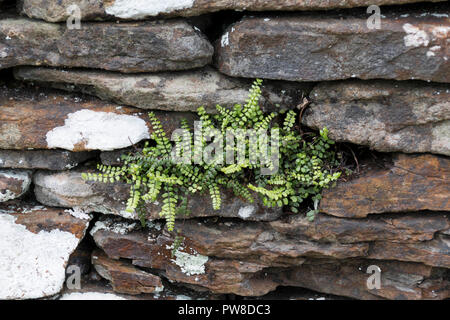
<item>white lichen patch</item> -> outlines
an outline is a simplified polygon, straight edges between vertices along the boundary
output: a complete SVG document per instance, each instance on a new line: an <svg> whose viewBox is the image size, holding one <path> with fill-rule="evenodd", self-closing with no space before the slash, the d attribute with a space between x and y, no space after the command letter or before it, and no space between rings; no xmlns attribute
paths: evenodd
<svg viewBox="0 0 450 320"><path fill-rule="evenodd" d="M132 231L136 228L137 224L135 223L121 222L117 222L112 219L106 219L102 221L97 221L94 226L90 232L90 233L93 237L95 233L100 230L104 230L119 234L124 235Z"/></svg>
<svg viewBox="0 0 450 320"><path fill-rule="evenodd" d="M63 294L59 300L128 300L124 298L114 294L104 293L95 292L91 292L79 293L75 292L73 293Z"/></svg>
<svg viewBox="0 0 450 320"><path fill-rule="evenodd" d="M253 215L256 210L255 206L250 205L250 206L241 207L239 210L238 215L243 219L247 219Z"/></svg>
<svg viewBox="0 0 450 320"><path fill-rule="evenodd" d="M112 5L106 8L106 13L113 16L125 19L139 19L151 16L156 16L160 14L173 12L179 10L191 8L194 4L195 0L116 0Z"/></svg>
<svg viewBox="0 0 450 320"><path fill-rule="evenodd" d="M109 112L98 112L90 110L82 110L69 114L65 122L64 126L55 128L46 134L46 140L49 148L60 148L72 151L79 145L84 145L84 149L89 150L94 150L111 151L117 149L125 148L144 139L149 139L149 135L148 128L144 120L136 116L118 114Z"/></svg>
<svg viewBox="0 0 450 320"><path fill-rule="evenodd" d="M447 35L450 31L450 27L439 26L432 28L431 32L434 38L442 39L446 39L447 37Z"/></svg>
<svg viewBox="0 0 450 320"><path fill-rule="evenodd" d="M221 39L221 47L224 47L229 45L229 34L228 32L224 34Z"/></svg>
<svg viewBox="0 0 450 320"><path fill-rule="evenodd" d="M209 258L205 256L195 253L196 254L191 254L184 252L178 251L175 252L175 259L172 259L173 262L180 267L181 271L185 274L189 276L203 274L205 273L205 265Z"/></svg>
<svg viewBox="0 0 450 320"><path fill-rule="evenodd" d="M125 210L121 210L119 213L120 216L126 219L138 219L138 216L136 212L130 212Z"/></svg>
<svg viewBox="0 0 450 320"><path fill-rule="evenodd" d="M13 199L17 198L17 195L9 190L3 190L5 191L0 191L0 202L6 202Z"/></svg>
<svg viewBox="0 0 450 320"><path fill-rule="evenodd" d="M161 222L157 222L151 221L149 220L147 223L147 227L151 229L156 229L154 230L160 231L162 228L162 224Z"/></svg>
<svg viewBox="0 0 450 320"><path fill-rule="evenodd" d="M440 50L442 48L439 46L434 46L430 48L427 52L427 57L430 57L435 56L435 52Z"/></svg>
<svg viewBox="0 0 450 320"><path fill-rule="evenodd" d="M56 294L62 289L65 279L65 268L70 255L76 248L80 240L71 233L55 229L49 232L45 231L41 231L37 234L28 231L25 226L15 223L16 218L6 214L0 214L0 299L32 299L44 297Z"/></svg>
<svg viewBox="0 0 450 320"><path fill-rule="evenodd" d="M413 47L428 46L429 42L429 38L427 33L419 28L412 25L408 23L407 23L403 25L403 29L407 34L408 35L404 36L404 40L405 46L409 47Z"/></svg>
<svg viewBox="0 0 450 320"><path fill-rule="evenodd" d="M21 213L27 214L25 213L31 213L37 211L42 211L47 209L43 206L37 205L36 206L30 207L26 207L22 208Z"/></svg>
<svg viewBox="0 0 450 320"><path fill-rule="evenodd" d="M165 288L163 287L165 286L160 286L162 287L155 287L154 292L156 294L163 292Z"/></svg>
<svg viewBox="0 0 450 320"><path fill-rule="evenodd" d="M66 210L64 212L68 213L74 217L78 219L85 220L91 220L92 218L92 216L84 211L83 209L76 207L75 208Z"/></svg>

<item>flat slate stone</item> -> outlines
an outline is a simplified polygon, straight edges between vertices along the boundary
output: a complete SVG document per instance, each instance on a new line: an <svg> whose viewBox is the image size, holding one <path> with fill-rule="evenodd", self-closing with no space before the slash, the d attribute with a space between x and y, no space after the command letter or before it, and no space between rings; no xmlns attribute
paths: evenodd
<svg viewBox="0 0 450 320"><path fill-rule="evenodd" d="M438 234L435 239L430 241L411 243L394 243L387 241L382 241L374 243L369 252L368 258L384 260L387 259L392 260L405 261L420 262L427 265L450 269L450 237L444 235Z"/></svg>
<svg viewBox="0 0 450 320"><path fill-rule="evenodd" d="M22 151L16 150L0 150L0 168L31 169L63 170L68 170L89 159L95 157L96 153L94 152L74 152L55 150L26 150Z"/></svg>
<svg viewBox="0 0 450 320"><path fill-rule="evenodd" d="M423 212L409 213L386 214L381 217L372 216L362 219L340 218L321 213L317 214L314 221L310 222L305 215L296 215L275 221L270 223L271 227L278 232L287 236L294 237L300 234L305 236L312 240L323 242L354 243L372 241L379 241L401 243L416 243L433 240L436 235L450 231L450 216L439 213ZM388 255L389 251L385 253Z"/></svg>
<svg viewBox="0 0 450 320"><path fill-rule="evenodd" d="M32 18L43 19L52 22L59 22L66 21L69 16L66 9L73 4L79 6L82 20L113 19L142 19L155 16L197 16L206 13L224 10L251 11L273 11L278 10L283 11L304 10L308 11L358 7L367 7L371 5L386 5L422 2L423 0L309 0L283 0L279 1L267 0L156 0L92 0L88 1L84 0L20 0L19 5L20 11ZM434 2L442 0L427 0Z"/></svg>
<svg viewBox="0 0 450 320"><path fill-rule="evenodd" d="M424 153L424 152L450 155L450 85L444 84L433 84L417 82L365 81L350 80L328 83L321 83L316 86L311 93L312 105L304 112L303 124L316 129L328 128L330 136L335 140L369 146L372 149L383 152Z"/></svg>
<svg viewBox="0 0 450 320"><path fill-rule="evenodd" d="M393 162L384 168L375 168L369 169L356 178L346 182L339 182L335 187L325 190L320 205L320 210L327 214L339 217L356 218L363 218L371 214L378 214L392 212L415 212L425 210L446 212L450 210L450 159L446 157L430 155L409 155L399 154L394 157Z"/></svg>
<svg viewBox="0 0 450 320"><path fill-rule="evenodd" d="M131 264L132 263L112 259L100 250L96 249L92 254L92 264L97 272L104 278L110 281L114 291L119 293L135 295L143 293L156 293L162 291L164 288L160 277L141 270Z"/></svg>
<svg viewBox="0 0 450 320"><path fill-rule="evenodd" d="M448 217L435 215L406 215L394 219L385 217L379 218L353 219L333 218L320 215L317 221L310 223L308 227L301 228L299 222L307 223L307 219L301 215L295 216L289 221L293 223L288 226L277 221L269 223L230 222L224 223L204 222L199 224L194 221L186 221L178 227L187 242L192 243L196 250L204 255L225 258L230 258L252 262L260 262L272 267L298 265L298 260L306 257L344 259L356 257L384 260L393 260L415 262L437 267L450 268L448 237L439 232L448 228L449 224ZM334 219L335 226L330 228L326 225ZM425 230L429 228L434 230L430 232Z"/></svg>
<svg viewBox="0 0 450 320"><path fill-rule="evenodd" d="M178 255L172 257L171 248L173 240L164 230L162 225L158 223L151 225L150 230L140 228L138 222L132 223L121 219L102 217L90 232L96 243L112 259L130 259L133 265L154 270L165 270L165 275L169 280L190 285L197 290L209 290L216 293L232 293L245 296L261 296L281 285L303 287L322 292L361 299L442 299L450 296L448 282L445 278L446 269L434 266L447 267L448 251L434 240L407 242L386 241L386 245L378 241L364 243L342 244L338 242L316 242L300 232L293 234L295 226L285 233L277 233L271 227L276 223L257 223L230 221L222 222L190 220L179 224L180 232L185 238ZM367 286L368 275L366 271L371 264L382 269L382 285L380 290L369 290ZM401 258L422 261L428 264L391 260L399 257L402 249L408 253ZM366 223L366 230L380 222L372 221L360 221L362 227ZM384 228L388 234L390 228L387 220ZM382 253L370 248L379 247ZM411 248L416 248L414 252L409 253ZM394 247L391 251L388 242Z"/></svg>
<svg viewBox="0 0 450 320"><path fill-rule="evenodd" d="M139 109L124 107L87 96L77 96L54 91L27 88L16 90L4 87L0 89L0 149L26 150L31 149L62 149L79 152L93 150L109 151L128 147L141 141L150 138L151 126L146 113ZM160 119L164 128L170 137L172 131L180 127L180 122L182 118L192 119L192 114L178 113L156 112L156 116Z"/></svg>
<svg viewBox="0 0 450 320"><path fill-rule="evenodd" d="M113 101L117 103L144 109L175 111L196 111L201 105L209 112L216 113L216 104L226 107L231 107L237 104L244 104L248 96L248 92L253 82L249 80L232 78L224 75L209 67L193 71L131 75L93 70L82 70L24 67L15 69L15 77L20 80L37 82L41 85L65 90L82 92L94 95L102 99ZM312 84L305 84L277 81L268 81L262 87L264 97L260 100L262 108L266 111L276 111L282 109L295 109L312 88Z"/></svg>
<svg viewBox="0 0 450 320"><path fill-rule="evenodd" d="M85 23L81 29L68 29L65 24L55 24L23 18L0 18L0 69L21 65L73 67L93 68L130 73L182 70L203 67L210 62L213 54L213 48L206 38L185 21L178 20L132 23Z"/></svg>
<svg viewBox="0 0 450 320"><path fill-rule="evenodd" d="M296 286L331 294L366 300L388 299L393 300L440 300L450 298L450 284L445 275L445 269L434 268L417 263L412 263L392 261L353 259L354 260L309 260L297 268L276 273L274 276L280 284L287 286ZM370 276L367 272L369 266L378 266L381 270L381 284L380 289L369 289L367 283Z"/></svg>
<svg viewBox="0 0 450 320"><path fill-rule="evenodd" d="M439 82L450 82L450 62L448 58L448 40L450 29L450 21L446 8L427 13L420 11L403 14L383 12L380 29L368 29L367 24L368 15L334 14L310 14L286 16L248 17L230 26L216 45L216 63L220 71L231 76L299 81L323 81L353 78L368 79L390 79L401 80L416 79Z"/></svg>

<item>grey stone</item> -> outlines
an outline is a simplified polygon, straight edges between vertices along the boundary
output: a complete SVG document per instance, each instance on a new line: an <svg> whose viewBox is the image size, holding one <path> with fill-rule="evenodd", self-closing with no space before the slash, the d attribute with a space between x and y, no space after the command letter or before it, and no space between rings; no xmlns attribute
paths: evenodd
<svg viewBox="0 0 450 320"><path fill-rule="evenodd" d="M311 14L277 17L273 16L246 18L230 27L216 44L216 63L220 71L231 76L299 81L323 81L353 78L368 79L394 79L399 80L418 79L439 82L450 82L450 62L448 58L448 36L450 24L446 8L430 12L414 11L405 14L384 12L379 29L369 29L367 25L367 15L335 14Z"/></svg>
<svg viewBox="0 0 450 320"><path fill-rule="evenodd" d="M210 62L213 54L213 48L206 38L185 21L178 20L132 23L83 23L81 29L68 29L66 25L49 23L23 18L0 18L0 69L21 65L36 65L94 68L130 73L181 70L195 68L204 66Z"/></svg>
<svg viewBox="0 0 450 320"><path fill-rule="evenodd" d="M0 149L28 150L33 149L64 149L70 151L81 152L93 150L109 151L128 147L150 138L150 133L153 129L147 114L136 108L124 107L87 96L68 94L64 92L52 90L44 90L40 88L26 88L15 90L5 87L0 87ZM163 128L169 137L175 129L179 129L181 119L192 121L194 114L179 112L174 113L159 111L155 111L155 115L161 122Z"/></svg>
<svg viewBox="0 0 450 320"><path fill-rule="evenodd" d="M61 170L66 170L71 169L77 166L81 163L96 156L96 152L74 152L55 150L26 150L22 151L14 150L0 150L0 168L34 169Z"/></svg>
<svg viewBox="0 0 450 320"><path fill-rule="evenodd" d="M351 81L317 84L311 93L312 105L304 112L303 123L308 126L318 129L327 127L332 138L338 141L344 141L362 145L366 145L375 150L385 152L423 153L427 152L450 155L450 85L411 82L373 81Z"/></svg>
<svg viewBox="0 0 450 320"><path fill-rule="evenodd" d="M224 75L209 67L200 70L171 73L159 73L140 75L127 75L109 72L78 70L23 67L15 69L15 77L20 80L35 81L43 85L70 91L79 91L97 96L103 99L113 101L117 103L145 109L173 111L196 111L201 105L209 112L215 113L217 104L227 108L238 104L244 104L248 96L248 91L252 84L251 80L231 78ZM277 81L264 82L261 105L265 111L275 111L281 109L292 109L298 106L302 100L309 92L312 85Z"/></svg>

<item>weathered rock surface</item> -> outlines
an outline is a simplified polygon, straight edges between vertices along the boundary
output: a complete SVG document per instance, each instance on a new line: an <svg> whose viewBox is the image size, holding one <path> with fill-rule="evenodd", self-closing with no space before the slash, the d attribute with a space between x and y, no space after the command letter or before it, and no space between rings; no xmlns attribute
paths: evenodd
<svg viewBox="0 0 450 320"><path fill-rule="evenodd" d="M182 235L186 237L196 250L203 255L262 263L270 267L299 265L303 262L305 257L328 258L332 257L342 259L363 256L367 255L369 245L361 242L349 244L334 242L317 242L300 233L294 239L283 234L277 232L264 223L255 224L230 222L221 224L204 222L199 224L195 221L187 221L179 226Z"/></svg>
<svg viewBox="0 0 450 320"><path fill-rule="evenodd" d="M30 171L18 170L0 170L0 203L4 202L18 198L27 192L30 186L32 179L32 174Z"/></svg>
<svg viewBox="0 0 450 320"><path fill-rule="evenodd" d="M372 149L384 152L404 152L408 153L427 152L450 155L450 85L426 84L417 82L365 81L344 81L346 82L324 83L318 84L311 93L312 105L304 112L303 124L317 129L327 127L332 138L338 141L345 141L368 146Z"/></svg>
<svg viewBox="0 0 450 320"><path fill-rule="evenodd" d="M426 266L421 264L390 261L356 260L309 260L299 267L274 274L274 278L278 278L279 283L290 286L298 286L330 294L339 295L360 299L372 300L379 299L406 300L441 300L450 297L450 283L445 277L445 270ZM366 273L369 266L378 266L381 270L381 289L368 289L367 282L371 274Z"/></svg>
<svg viewBox="0 0 450 320"><path fill-rule="evenodd" d="M193 0L171 1L143 1L115 0L111 1L101 0L20 0L19 9L29 17L46 20L51 22L66 21L69 16L67 9L70 5L75 4L80 8L82 20L87 20L115 18L130 19L142 19L147 17L160 16L195 16L206 13L224 10L251 11L268 11L281 10L285 11L298 10L316 10L358 7L366 7L372 5L382 5L401 4L419 2L419 0L346 0L342 1L338 0L318 0L314 1L300 0L285 0L281 1L265 0ZM439 0L428 0L434 2Z"/></svg>
<svg viewBox="0 0 450 320"><path fill-rule="evenodd" d="M234 260L222 260L210 258L205 265L206 274L190 275L183 270L185 263L185 257L174 259L174 264L168 265L165 274L168 279L182 283L189 284L191 288L201 291L206 289L214 293L221 294L226 294L230 293L242 296L259 296L264 295L276 289L278 285L263 271L264 266L257 263L251 263ZM192 258L188 258L187 263L190 264Z"/></svg>
<svg viewBox="0 0 450 320"><path fill-rule="evenodd" d="M450 268L450 237L443 235L439 235L435 237L437 238L430 241L404 244L406 243L394 243L386 241L375 242L369 252L369 257L375 259L386 259L404 261L422 262L427 265L439 267Z"/></svg>
<svg viewBox="0 0 450 320"><path fill-rule="evenodd" d="M252 224L230 223L218 225L214 223L205 223L199 224L194 221L186 221L180 228L182 234L190 241L197 251L204 255L248 261L257 261L270 266L285 266L299 264L304 257L345 259L355 257L370 257L371 259L419 262L432 266L450 268L450 240L438 232L448 229L450 221L447 216L432 215L429 220L423 216L420 222L418 215L398 217L393 219L380 219L375 217L370 219L356 220L337 218L329 218L324 215L320 215L317 221L305 226L307 219L300 216L296 216L284 222L277 221L270 223L271 228L267 223ZM329 227L333 220L335 227Z"/></svg>
<svg viewBox="0 0 450 320"><path fill-rule="evenodd" d="M399 214L392 214L380 216L371 216L365 219L354 219L338 218L323 214L317 214L314 222L310 222L304 215L295 215L269 223L275 231L293 239L305 237L312 240L322 242L354 243L361 242L382 241L400 243L412 243L433 240L436 234L450 230L450 221L448 215L439 213L417 212L419 213Z"/></svg>
<svg viewBox="0 0 450 320"><path fill-rule="evenodd" d="M92 255L92 263L98 273L104 278L110 281L114 291L120 293L130 294L135 295L143 293L151 293L163 291L163 286L160 278L157 276L138 269L134 266L125 262L111 259L106 256L101 250L95 250Z"/></svg>
<svg viewBox="0 0 450 320"><path fill-rule="evenodd" d="M0 265L0 299L28 299L39 298L54 295L62 289L65 279L66 266L70 255L76 248L78 244L83 237L90 221L90 217L86 216L82 219L60 209L51 208L35 205L9 202L0 206Z"/></svg>
<svg viewBox="0 0 450 320"><path fill-rule="evenodd" d="M0 150L0 168L32 169L63 170L71 169L77 166L81 163L96 156L94 152L73 152L54 150L27 150L23 151L13 150Z"/></svg>
<svg viewBox="0 0 450 320"><path fill-rule="evenodd" d="M280 227L278 222L267 223L231 222L220 223L208 221L186 221L178 226L185 239L181 252L171 257L172 239L162 231L162 226L157 224L148 229L140 229L137 224L108 218L98 221L91 233L97 245L105 251L108 256L114 259L124 258L131 260L133 265L162 271L163 276L170 280L186 284L197 290L207 289L217 293L233 293L246 296L258 296L273 290L280 285L302 287L326 293L362 299L442 299L450 296L449 288L444 269L431 266L448 267L448 247L438 246L434 240L400 242L404 237L399 230L395 240L384 241L382 230L378 237L369 234L367 242L340 244L337 239L347 239L352 233L351 229L346 233L344 227L333 236L333 242L328 242L329 236L317 241L311 239L307 233L302 233L295 222L289 230L288 220L284 226L285 233L278 233L272 226ZM382 269L382 286L380 290L369 290L366 283L369 276L366 272L369 265L376 265ZM375 218L360 220L362 233L369 230L380 219ZM436 238L440 238L439 229L448 227L449 220L436 218L441 220L441 227L436 229ZM397 225L408 224L408 217L398 217ZM313 223L312 229L324 223L320 218ZM426 264L387 260L421 261ZM385 229L391 229L386 221ZM320 238L320 226L316 238ZM401 251L407 252L402 256Z"/></svg>
<svg viewBox="0 0 450 320"><path fill-rule="evenodd" d="M393 164L384 169L377 168L369 170L357 178L347 182L339 182L336 187L324 191L320 206L320 210L325 213L339 217L362 218L370 214L375 214L391 212L401 212L426 210L437 211L450 211L450 160L446 157L430 155L407 155L399 154L394 157Z"/></svg>
<svg viewBox="0 0 450 320"><path fill-rule="evenodd" d="M186 22L179 20L152 22L113 24L109 23L84 23L81 29L68 29L65 24L54 24L23 18L2 18L0 22L0 69L21 65L38 65L94 68L131 73L190 69L204 66L210 62L213 54L213 48L207 39Z"/></svg>
<svg viewBox="0 0 450 320"><path fill-rule="evenodd" d="M192 247L188 245L184 247L173 257L171 247L173 240L166 236L156 229L143 231L135 230L135 225L124 222L115 222L108 219L96 223L91 233L97 245L104 250L109 257L131 259L133 264L141 267L162 270L165 277L172 281L188 284L200 291L207 289L215 293L233 293L245 296L257 296L266 294L275 289L277 285L271 280L265 277L261 271L266 267L259 263L231 260L220 260L201 255Z"/></svg>
<svg viewBox="0 0 450 320"><path fill-rule="evenodd" d="M216 64L221 72L233 76L301 81L321 81L353 78L368 79L394 79L398 80L417 79L450 83L450 62L448 58L448 35L450 28L448 12L444 11L408 13L406 17L398 13L383 13L380 29L368 29L367 24L367 15L356 16L346 15L299 15L295 16L246 18L230 27L216 46Z"/></svg>
<svg viewBox="0 0 450 320"><path fill-rule="evenodd" d="M198 107L203 106L209 112L216 112L216 104L226 107L230 107L236 104L244 104L248 96L248 91L251 86L251 81L228 77L208 67L200 70L171 73L160 73L140 75L126 75L118 73L95 71L43 68L23 67L15 69L15 77L21 80L36 81L43 85L51 86L55 88L71 91L79 91L97 96L103 99L113 101L117 103L145 109L173 111L196 111ZM282 109L292 109L298 106L304 97L309 91L311 85L272 81L264 84L261 105L265 111L273 111Z"/></svg>
<svg viewBox="0 0 450 320"><path fill-rule="evenodd" d="M0 91L0 149L65 149L70 151L111 150L125 148L150 137L151 127L146 114L135 108L122 107L89 97L84 97L66 94L56 91L33 90L25 89L17 91L3 87ZM156 116L160 119L166 131L170 136L172 131L179 127L181 118L192 119L192 114L156 112Z"/></svg>
<svg viewBox="0 0 450 320"><path fill-rule="evenodd" d="M93 183L88 183L81 178L81 173L86 172L81 169L64 172L52 172L40 171L35 174L34 179L35 188L34 191L39 202L51 206L66 207L71 208L78 207L82 208L86 211L118 215L130 219L139 219L136 213L132 213L126 212L126 202L129 196L129 187L126 183L118 182L113 184ZM222 200L223 204L221 210L213 210L209 195L192 197L189 202L188 208L192 214L187 218L219 216L221 217L238 218L253 221L270 221L275 220L283 214L281 208L270 208L264 207L261 201L257 200L254 204L250 204L241 199L234 196L231 192L222 191ZM149 219L160 219L161 204L157 204L150 203L146 206Z"/></svg>

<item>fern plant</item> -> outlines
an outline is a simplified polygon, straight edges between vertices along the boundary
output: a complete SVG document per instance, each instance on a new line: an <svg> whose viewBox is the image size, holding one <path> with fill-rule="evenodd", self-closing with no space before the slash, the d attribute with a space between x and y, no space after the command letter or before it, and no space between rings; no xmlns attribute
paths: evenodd
<svg viewBox="0 0 450 320"><path fill-rule="evenodd" d="M131 186L129 199L127 203L127 212L137 212L143 225L147 222L146 203L160 201L161 205L160 216L166 220L167 229L173 232L176 218L188 215L188 195L209 193L213 210L218 210L222 207L221 188L231 189L236 196L244 198L248 202L254 202L253 193L258 194L267 207L285 207L295 213L299 212L300 205L307 199L312 199L315 208L308 213L308 219L313 220L322 190L328 187L339 178L341 173L336 171L337 163L334 143L328 136L328 131L325 127L318 136L314 135L305 140L295 128L297 114L293 111L288 111L284 116L276 113L264 114L259 105L262 81L257 79L250 90L249 96L244 105L237 104L230 109L217 105L217 115L208 115L202 106L197 110L201 125L193 131L186 121L181 122L182 133L174 141L170 141L163 129L162 125L153 112L149 113L153 144L146 142L142 149L132 154L122 156L123 166L98 166L99 173L84 173L82 179L107 183L123 180ZM271 143L279 146L275 151L268 147L268 136L256 143L258 147L255 151L255 141L251 141L245 136L249 129L258 132L270 132ZM222 146L221 151L209 159L205 159L204 152L209 147L209 138L214 133L222 138L216 143ZM267 175L262 168L275 169L274 174ZM253 157L260 159L260 163L249 160ZM236 163L236 155L241 155L242 159ZM277 160L277 168L274 168L273 157ZM228 136L229 132L233 132L234 136ZM280 123L279 118L285 119Z"/></svg>

